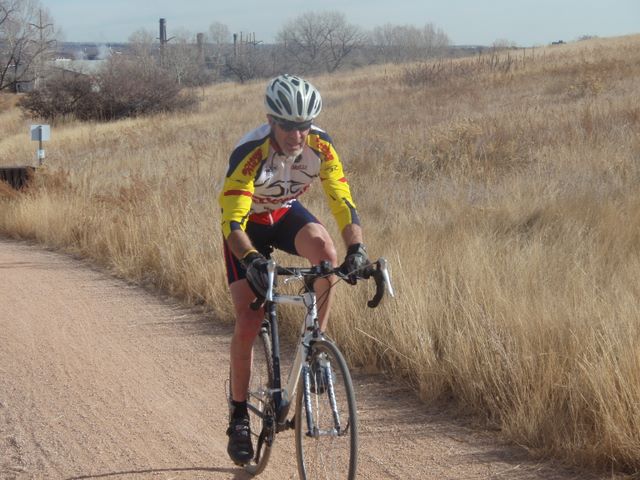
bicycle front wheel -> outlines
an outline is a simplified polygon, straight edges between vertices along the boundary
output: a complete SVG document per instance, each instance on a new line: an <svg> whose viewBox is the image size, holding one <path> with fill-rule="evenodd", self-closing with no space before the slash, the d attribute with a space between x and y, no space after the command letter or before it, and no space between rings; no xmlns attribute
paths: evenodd
<svg viewBox="0 0 640 480"><path fill-rule="evenodd" d="M263 471L268 462L276 433L273 401L270 390L274 378L271 340L267 328L263 326L254 343L253 352L252 372L247 399L254 450L254 457L249 464L245 465L245 470L252 475L257 475Z"/></svg>
<svg viewBox="0 0 640 480"><path fill-rule="evenodd" d="M312 345L309 363L303 366L303 377L297 394L295 420L296 454L300 479L355 479L357 467L357 418L355 397L351 377L344 358L336 346L331 341L319 340Z"/></svg>

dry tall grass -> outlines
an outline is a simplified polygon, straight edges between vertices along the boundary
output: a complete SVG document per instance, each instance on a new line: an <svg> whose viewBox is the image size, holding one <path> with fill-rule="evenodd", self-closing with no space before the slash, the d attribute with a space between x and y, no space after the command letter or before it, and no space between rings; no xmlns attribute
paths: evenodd
<svg viewBox="0 0 640 480"><path fill-rule="evenodd" d="M530 51L491 61L508 68L488 68L489 62L472 58L439 67L424 65L379 67L312 79L324 94L326 106L319 123L331 133L343 157L364 222L369 252L390 259L398 297L373 312L365 308L366 287L340 287L331 327L354 365L385 369L408 380L426 401L454 398L461 407L502 430L507 437L542 455L551 455L575 464L640 472L640 351L635 343L640 337L640 84L640 35ZM198 112L105 124L66 124L53 128L46 169L40 172L32 189L18 196L0 193L0 231L18 238L30 238L89 256L128 278L154 284L189 302L206 303L220 318L231 319L223 270L216 198L230 150L239 137L262 120L262 82L241 86L227 84L210 87ZM0 149L1 162L32 158L34 147L27 139L26 124L12 111L0 111ZM318 187L305 202L334 228Z"/></svg>

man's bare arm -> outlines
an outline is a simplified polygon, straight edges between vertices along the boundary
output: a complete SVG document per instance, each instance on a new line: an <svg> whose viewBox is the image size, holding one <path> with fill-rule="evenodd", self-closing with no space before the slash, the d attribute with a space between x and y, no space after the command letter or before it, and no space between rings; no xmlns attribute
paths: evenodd
<svg viewBox="0 0 640 480"><path fill-rule="evenodd" d="M240 230L234 230L229 235L226 240L229 247L231 251L238 259L242 259L246 253L250 251L255 249L252 244L248 236L244 231Z"/></svg>
<svg viewBox="0 0 640 480"><path fill-rule="evenodd" d="M347 224L342 231L342 237L344 241L346 247L358 243L363 243L363 237L362 228L357 224Z"/></svg>

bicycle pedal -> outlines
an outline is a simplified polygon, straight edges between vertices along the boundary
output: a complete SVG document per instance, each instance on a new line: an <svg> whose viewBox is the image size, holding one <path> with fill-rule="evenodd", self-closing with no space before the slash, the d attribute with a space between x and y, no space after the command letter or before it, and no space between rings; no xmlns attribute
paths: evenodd
<svg viewBox="0 0 640 480"><path fill-rule="evenodd" d="M277 426L276 433L280 433L287 430L294 429L295 427L295 420L293 419L291 420L286 420L283 422L277 424Z"/></svg>
<svg viewBox="0 0 640 480"><path fill-rule="evenodd" d="M287 428L290 429L295 429L295 415L292 419L287 421Z"/></svg>

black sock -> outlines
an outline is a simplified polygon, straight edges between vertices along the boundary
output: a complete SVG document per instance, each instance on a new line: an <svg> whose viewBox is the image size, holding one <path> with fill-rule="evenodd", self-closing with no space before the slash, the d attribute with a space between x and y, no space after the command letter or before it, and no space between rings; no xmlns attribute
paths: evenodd
<svg viewBox="0 0 640 480"><path fill-rule="evenodd" d="M236 401L232 400L232 417L235 418L241 418L246 417L248 416L247 403L246 401Z"/></svg>

